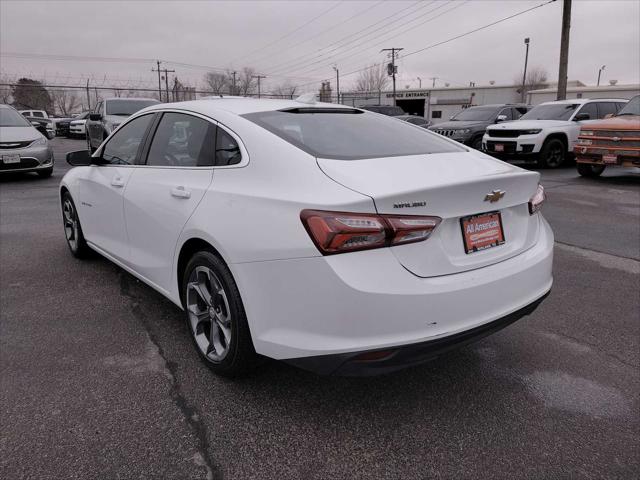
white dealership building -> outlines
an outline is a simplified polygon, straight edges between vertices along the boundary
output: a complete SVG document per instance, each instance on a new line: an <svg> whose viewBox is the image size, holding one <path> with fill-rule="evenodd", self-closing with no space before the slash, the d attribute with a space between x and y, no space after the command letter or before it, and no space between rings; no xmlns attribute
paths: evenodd
<svg viewBox="0 0 640 480"><path fill-rule="evenodd" d="M405 110L406 113L426 117L435 124L446 121L461 110L471 106L521 102L521 85L472 85L467 87L442 87L427 89L398 89L396 93L396 104ZM640 85L620 85L588 86L579 81L568 81L567 98L630 98L639 93ZM341 95L341 103L358 107L380 104L385 105L393 105L393 94L390 90L380 92L346 92ZM526 103L535 105L544 102L556 99L556 84L550 84L550 88L528 91L526 97Z"/></svg>

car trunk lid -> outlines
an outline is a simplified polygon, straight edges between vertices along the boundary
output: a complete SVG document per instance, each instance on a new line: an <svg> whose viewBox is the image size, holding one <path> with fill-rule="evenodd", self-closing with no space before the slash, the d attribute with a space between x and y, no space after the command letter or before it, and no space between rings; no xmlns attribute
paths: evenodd
<svg viewBox="0 0 640 480"><path fill-rule="evenodd" d="M470 270L506 260L533 246L538 234L538 218L529 214L528 201L535 194L539 178L539 173L526 171L477 152L471 151L349 161L318 159L318 165L327 176L346 187L372 197L378 213L402 215L432 215L442 218L442 222L427 241L390 248L398 260L409 271L420 277L438 276ZM463 237L461 220L467 217L488 212L499 212L505 241L501 245L467 254ZM494 191L504 192L504 196L494 202L484 199Z"/></svg>

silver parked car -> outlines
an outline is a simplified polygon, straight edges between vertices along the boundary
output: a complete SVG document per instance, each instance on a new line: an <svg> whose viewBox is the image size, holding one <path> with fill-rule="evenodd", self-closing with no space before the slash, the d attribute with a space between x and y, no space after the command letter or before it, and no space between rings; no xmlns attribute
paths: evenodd
<svg viewBox="0 0 640 480"><path fill-rule="evenodd" d="M159 103L157 100L148 98L108 98L99 102L93 111L89 116L85 124L87 143L88 148L91 152L95 151L112 132L131 115L144 108Z"/></svg>
<svg viewBox="0 0 640 480"><path fill-rule="evenodd" d="M0 174L12 172L36 172L42 177L48 177L53 173L54 159L53 151L49 143L44 125L36 127L15 109L5 104L0 104Z"/></svg>

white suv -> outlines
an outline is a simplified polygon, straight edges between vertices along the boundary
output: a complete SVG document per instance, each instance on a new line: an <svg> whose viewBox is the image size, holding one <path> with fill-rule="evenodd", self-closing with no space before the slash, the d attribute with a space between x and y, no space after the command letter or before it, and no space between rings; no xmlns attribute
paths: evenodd
<svg viewBox="0 0 640 480"><path fill-rule="evenodd" d="M543 103L533 108L518 120L489 126L483 138L483 151L499 158L529 160L536 161L539 167L556 168L563 164L568 155L572 152L582 124L595 120L604 118L607 114L615 114L627 103L626 99L572 99Z"/></svg>

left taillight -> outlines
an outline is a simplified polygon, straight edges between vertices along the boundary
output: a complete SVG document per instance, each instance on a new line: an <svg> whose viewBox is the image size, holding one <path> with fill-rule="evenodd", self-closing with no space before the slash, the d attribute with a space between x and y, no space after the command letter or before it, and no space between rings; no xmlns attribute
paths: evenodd
<svg viewBox="0 0 640 480"><path fill-rule="evenodd" d="M543 185L538 185L537 190L533 197L529 201L528 205L529 209L529 213L532 215L540 210L546 198L546 197Z"/></svg>
<svg viewBox="0 0 640 480"><path fill-rule="evenodd" d="M326 255L412 243L426 240L441 221L440 217L426 216L398 216L312 210L303 210L300 215L302 222L313 241L322 254Z"/></svg>

